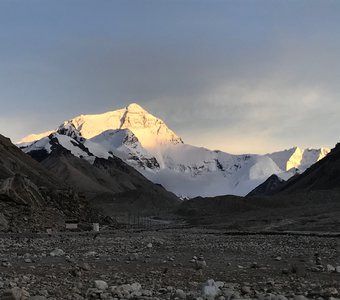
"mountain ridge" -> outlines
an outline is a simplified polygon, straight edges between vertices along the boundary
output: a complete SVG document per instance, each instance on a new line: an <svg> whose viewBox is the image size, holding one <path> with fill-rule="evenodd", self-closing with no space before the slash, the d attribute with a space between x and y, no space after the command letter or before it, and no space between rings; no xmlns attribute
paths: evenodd
<svg viewBox="0 0 340 300"><path fill-rule="evenodd" d="M47 170L39 163L24 153L13 144L11 143L10 139L0 135L0 220L0 230L24 231L27 230L44 230L45 227L57 228L59 229L63 227L67 218L76 218L80 221L89 222L92 217L99 217L97 214L89 209L87 201L78 194L73 189Z"/></svg>
<svg viewBox="0 0 340 300"><path fill-rule="evenodd" d="M102 114L86 115L81 115L65 122L56 130L40 140L28 142L28 137L21 139L26 142L17 145L26 153L31 153L39 148L50 152L50 138L56 138L62 146L70 150L74 155L87 160L92 160L96 157L108 159L111 157L116 156L132 166L150 180L161 185L180 196L186 197L207 196L214 196L228 194L244 196L274 173L285 181L297 173L302 173L313 164L328 154L329 150L325 148L317 149L301 149L296 147L281 151L263 155L250 154L240 155L235 155L219 151L212 151L205 148L188 145L160 119L150 114L135 102L124 108ZM30 137L42 137L39 134Z"/></svg>

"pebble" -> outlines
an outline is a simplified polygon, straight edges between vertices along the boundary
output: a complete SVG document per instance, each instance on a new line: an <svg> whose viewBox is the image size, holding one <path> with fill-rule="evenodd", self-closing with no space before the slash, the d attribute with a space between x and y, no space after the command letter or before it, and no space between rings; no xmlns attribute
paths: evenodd
<svg viewBox="0 0 340 300"><path fill-rule="evenodd" d="M129 255L129 261L136 261L140 258L139 257L138 253L133 253Z"/></svg>
<svg viewBox="0 0 340 300"><path fill-rule="evenodd" d="M294 300L307 300L309 299L302 295L296 295L295 297L294 295Z"/></svg>
<svg viewBox="0 0 340 300"><path fill-rule="evenodd" d="M94 251L89 251L85 253L84 256L87 257L91 257L96 256L97 253Z"/></svg>
<svg viewBox="0 0 340 300"><path fill-rule="evenodd" d="M90 271L91 270L91 266L87 263L84 263L79 266L82 270L86 271Z"/></svg>
<svg viewBox="0 0 340 300"><path fill-rule="evenodd" d="M287 275L289 274L289 270L287 268L283 268L285 269L282 269L282 274Z"/></svg>

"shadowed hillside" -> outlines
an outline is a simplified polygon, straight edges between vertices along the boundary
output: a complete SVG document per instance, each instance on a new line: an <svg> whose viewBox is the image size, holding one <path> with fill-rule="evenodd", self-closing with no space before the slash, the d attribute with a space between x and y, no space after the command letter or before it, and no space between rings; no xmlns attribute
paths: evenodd
<svg viewBox="0 0 340 300"><path fill-rule="evenodd" d="M92 206L98 208L104 213L112 216L118 213L125 212L135 214L154 214L172 212L180 202L178 198L173 194L167 191L162 187L153 183L146 178L132 167L123 162L121 159L115 157L107 159L103 159L94 157L92 161L88 161L74 156L66 149L59 145L53 145L53 149L51 153L45 156L41 155L36 152L34 156L43 157L40 164L54 174L64 182L85 196L89 201Z"/></svg>
<svg viewBox="0 0 340 300"><path fill-rule="evenodd" d="M76 218L80 220L89 220L91 216L90 210L87 207L86 201L51 173L38 163L12 144L10 140L0 135L0 224L0 230L10 230L14 231L23 230L43 229L45 227L62 227L67 218Z"/></svg>

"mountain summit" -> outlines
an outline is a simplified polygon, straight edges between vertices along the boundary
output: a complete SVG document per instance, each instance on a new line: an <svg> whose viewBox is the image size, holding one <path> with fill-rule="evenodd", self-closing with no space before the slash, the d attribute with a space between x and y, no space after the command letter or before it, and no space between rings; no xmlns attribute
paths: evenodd
<svg viewBox="0 0 340 300"><path fill-rule="evenodd" d="M38 160L51 154L55 147L62 147L70 151L73 155L93 163L96 158L107 159L118 157L133 167L150 180L161 185L180 196L187 197L225 195L223 194L245 195L274 174L285 180L298 173L302 172L329 153L329 149L308 149L304 150L297 147L266 155L234 155L219 151L212 151L207 149L184 144L181 138L174 133L162 120L152 115L135 102L124 108L101 114L81 115L62 123L56 130L24 138L18 146L25 152Z"/></svg>
<svg viewBox="0 0 340 300"><path fill-rule="evenodd" d="M170 143L173 144L179 144L184 142L171 130L170 130L162 120L154 116L149 113L139 105L135 103L131 103L125 108L100 114L81 115L65 122L61 125L57 131L73 128L79 132L81 136L86 139L90 139L108 130L117 130L128 129L135 135L143 147L147 149L152 149L161 145ZM26 143L35 141L54 132L49 130L48 132L40 134L27 136L18 143Z"/></svg>

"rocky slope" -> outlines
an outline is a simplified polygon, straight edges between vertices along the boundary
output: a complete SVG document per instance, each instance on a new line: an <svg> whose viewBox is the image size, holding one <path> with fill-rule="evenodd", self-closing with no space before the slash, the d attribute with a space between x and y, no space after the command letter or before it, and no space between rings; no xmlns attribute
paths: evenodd
<svg viewBox="0 0 340 300"><path fill-rule="evenodd" d="M226 196L207 198L197 198L186 201L182 204L179 210L191 223L234 230L269 231L286 230L339 232L340 218L340 145L339 143L327 156L310 167L303 173L284 181L274 174L255 189L245 198Z"/></svg>
<svg viewBox="0 0 340 300"><path fill-rule="evenodd" d="M87 221L91 218L91 213L87 206L86 201L43 167L29 156L25 154L12 144L10 140L0 135L0 230L11 230L11 231L40 229L41 230L46 227L55 227L59 228L63 227L66 219L71 218L76 218L80 220Z"/></svg>
<svg viewBox="0 0 340 300"><path fill-rule="evenodd" d="M20 141L18 145L23 151L38 159L37 154L51 152L52 139L57 139L64 148L70 150L72 154L88 161L94 161L94 157L106 159L116 156L132 166L150 180L183 197L212 196L228 194L239 195L245 195L274 174L285 180L296 174L302 172L311 165L324 157L330 151L326 149L309 149L303 150L297 147L279 152L265 155L233 155L219 151L214 151L185 144L162 120L153 116L138 105L133 103L123 109L96 115L81 115L65 122L58 129L42 134L29 136Z"/></svg>
<svg viewBox="0 0 340 300"><path fill-rule="evenodd" d="M195 198L183 202L178 212L186 218L190 224L215 228L240 231L293 231L316 232L339 232L340 220L340 205L339 201L340 193L340 189L335 190L321 191L300 192L288 194L281 194L266 196L257 196L244 198L232 196L224 196L208 198Z"/></svg>
<svg viewBox="0 0 340 300"><path fill-rule="evenodd" d="M313 165L304 172L291 178L287 182L274 175L269 178L262 184L252 191L246 196L272 195L279 194L286 194L303 193L313 191L330 191L340 189L340 144L337 144L335 148L324 158Z"/></svg>
<svg viewBox="0 0 340 300"><path fill-rule="evenodd" d="M275 175L270 176L266 181L261 184L249 193L248 192L247 197L263 195L270 195L274 193L287 182L285 181L274 174Z"/></svg>
<svg viewBox="0 0 340 300"><path fill-rule="evenodd" d="M122 213L128 212L135 215L152 214L158 214L170 212L178 205L179 201L175 195L167 191L162 187L151 182L133 168L128 165L118 158L112 157L105 159L90 156L92 163L74 156L71 152L60 146L52 151L46 158L41 161L42 165L69 185L73 187L90 201L90 204L100 210L103 214L113 216Z"/></svg>
<svg viewBox="0 0 340 300"><path fill-rule="evenodd" d="M340 144L337 144L335 148L323 159L319 161L308 169L302 174L291 179L285 185L280 188L277 192L282 193L292 193L309 191L332 190L336 189L340 189Z"/></svg>

